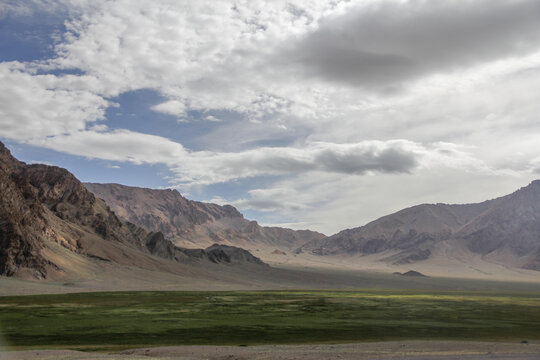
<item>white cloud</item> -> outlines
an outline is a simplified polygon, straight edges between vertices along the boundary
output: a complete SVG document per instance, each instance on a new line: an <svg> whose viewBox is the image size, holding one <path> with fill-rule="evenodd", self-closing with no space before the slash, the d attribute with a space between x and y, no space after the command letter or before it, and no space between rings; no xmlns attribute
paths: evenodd
<svg viewBox="0 0 540 360"><path fill-rule="evenodd" d="M210 184L229 181L235 179L269 175L292 175L304 173L334 173L346 175L360 175L374 173L412 173L418 168L430 167L434 164L460 168L473 167L482 163L452 144L432 144L428 146L404 140L390 140L385 142L381 141L365 141L357 143L341 144L318 142L308 143L300 147L265 147L233 153L223 153L204 151L191 153L170 169L177 175L176 181L185 184ZM482 172L483 163L478 170Z"/></svg>
<svg viewBox="0 0 540 360"><path fill-rule="evenodd" d="M205 120L213 122L221 122L222 120L211 115L209 115L205 117Z"/></svg>
<svg viewBox="0 0 540 360"><path fill-rule="evenodd" d="M56 57L45 61L0 63L0 137L82 156L138 164L165 163L175 174L172 185L202 185L268 175L282 179L266 188L250 188L238 199L226 198L241 207L287 214L287 222L320 224L319 230L350 224L417 201L452 201L443 191L459 194L455 200L481 200L475 191L465 187L468 182L485 197L515 185L524 185L539 167L540 106L535 89L540 88L539 24L534 16L539 4L531 0L461 1L311 1L299 0L213 1L73 0L50 1L29 0L0 3L0 17L10 13L20 16L56 11L67 17L67 31L56 46ZM131 90L152 89L165 99L151 110L179 117L179 121L190 121L189 111L199 111L203 132L190 142L207 151L192 151L168 138L107 126L106 109L116 105L106 100ZM57 70L76 70L74 75L52 75ZM182 124L171 122L171 131Z"/></svg>
<svg viewBox="0 0 540 360"><path fill-rule="evenodd" d="M28 4L23 2L13 1L8 1L0 3L0 19L4 17L8 14L12 14L18 16L26 16L31 15L32 11Z"/></svg>
<svg viewBox="0 0 540 360"><path fill-rule="evenodd" d="M230 203L242 209L251 209L261 211L270 211L270 212L286 210L293 211L299 211L307 209L309 204L301 201L298 196L299 194L291 188L270 188L266 189L256 189L248 191L248 198L244 199L239 199Z"/></svg>
<svg viewBox="0 0 540 360"><path fill-rule="evenodd" d="M90 130L86 131L80 131L69 134L48 137L41 139L31 140L31 144L75 155L91 158L108 160L122 162L130 162L136 164L150 164L163 163L170 166L175 165L179 159L185 158L187 152L182 145L174 142L162 137L129 131L130 130L118 130L106 132L101 132Z"/></svg>
<svg viewBox="0 0 540 360"><path fill-rule="evenodd" d="M38 12L47 12L51 13L56 12L63 10L66 10L66 6L62 5L62 1L46 0L3 0L0 4L0 19L5 16L9 15L16 16L30 16Z"/></svg>
<svg viewBox="0 0 540 360"><path fill-rule="evenodd" d="M34 160L30 160L26 163L31 164L41 164L46 165L53 166L54 164L48 161Z"/></svg>
<svg viewBox="0 0 540 360"><path fill-rule="evenodd" d="M0 64L0 118L2 122L1 136L20 141L28 141L63 134L68 134L79 131L84 130L89 123L104 119L105 109L109 106L109 102L89 91L75 88L68 89L64 87L66 78L52 75L36 75L28 72L23 64L16 62L5 62Z"/></svg>
<svg viewBox="0 0 540 360"><path fill-rule="evenodd" d="M98 1L86 4L84 15L71 20L67 24L69 32L65 37L65 42L57 46L58 58L51 62L52 66L79 69L96 78L103 84L103 95L114 96L126 91L144 88L157 89L163 96L171 98L171 102L156 109L175 115L183 111L178 99L183 99L184 105L194 110L223 109L236 111L258 117L291 107L300 113L303 103L289 102L290 91L280 85L280 69L268 62L268 51L274 51L277 45L291 36L295 37L316 27L320 18L326 14L340 12L347 5L347 1L328 2L324 1L260 1L232 3L228 1L162 1L149 3L141 0L119 1Z"/></svg>
<svg viewBox="0 0 540 360"><path fill-rule="evenodd" d="M380 217L405 208L423 203L464 203L479 202L510 193L534 179L532 174L525 178L500 174L474 172L465 174L458 169L440 166L435 169L419 169L413 174L379 174L375 176L343 176L339 174L327 173L314 175L306 173L278 181L270 188L262 188L250 192L249 196L233 204L241 210L252 210L265 211L265 207L258 207L260 199L271 198L276 206L265 218L265 223L284 224L295 229L312 229L330 235L344 229L361 226ZM304 207L300 210L286 205L290 201L301 203ZM288 189L282 193L280 189Z"/></svg>
<svg viewBox="0 0 540 360"><path fill-rule="evenodd" d="M186 150L182 145L162 137L124 130L105 131L84 130L75 132L26 140L31 144L75 155L106 160L139 164L166 164L176 176L169 181L175 185L206 185L259 176L294 175L309 173L321 174L326 173L348 175L412 173L417 170L442 166L462 170L472 169L477 172L492 172L488 167L455 144L439 143L425 145L404 140L370 141L348 144L325 143L321 142L308 143L301 147L285 147L261 148L234 153L202 151L195 152ZM260 209L276 207L278 205L264 205L269 199L260 196L267 193L258 190L250 193L250 204ZM301 203L288 202L287 207L301 210Z"/></svg>
<svg viewBox="0 0 540 360"><path fill-rule="evenodd" d="M175 100L171 100L151 107L152 110L163 113L180 117L186 115L186 105L182 102Z"/></svg>

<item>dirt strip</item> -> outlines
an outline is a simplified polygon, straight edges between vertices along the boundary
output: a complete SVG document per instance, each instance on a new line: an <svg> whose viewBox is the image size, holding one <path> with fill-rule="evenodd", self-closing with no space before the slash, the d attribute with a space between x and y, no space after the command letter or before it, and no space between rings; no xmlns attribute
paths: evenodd
<svg viewBox="0 0 540 360"><path fill-rule="evenodd" d="M298 360L373 359L395 359L412 360L429 359L452 360L462 359L467 360L499 359L518 360L535 360L540 359L540 342L514 343L439 341L395 341L391 342L358 343L354 344L296 345L229 346L184 346L145 348L128 350L117 353L88 353L76 351L62 350L0 351L0 360L38 360L98 360L107 359L116 360L139 359L158 359L163 360L172 359L199 360L203 359L216 360L252 360L256 359L275 360L294 359Z"/></svg>

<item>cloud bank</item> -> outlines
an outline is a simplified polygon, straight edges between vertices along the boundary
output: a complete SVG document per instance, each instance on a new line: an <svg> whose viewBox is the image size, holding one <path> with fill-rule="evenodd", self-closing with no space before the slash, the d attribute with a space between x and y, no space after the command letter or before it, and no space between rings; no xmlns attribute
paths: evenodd
<svg viewBox="0 0 540 360"><path fill-rule="evenodd" d="M188 188L265 177L273 184L261 188L254 179L240 195L225 198L241 207L284 214L283 222L322 223L321 203L328 209L326 214L359 214L365 221L364 199L370 199L369 208L380 209L409 204L408 195L436 201L443 183L448 191L475 197L479 188L513 190L538 174L540 107L535 90L540 86L540 4L532 0L491 0L463 1L385 0L329 1L320 0L228 1L58 0L26 0L0 3L0 18L55 16L65 17L65 32L51 38L55 56L45 60L0 62L0 137L83 157L138 164L164 163L172 171L171 186ZM151 90L163 99L149 108L157 115L170 115L170 133L193 128L195 149L169 136L146 133L133 127L115 128L107 115L117 96L139 90ZM401 193L387 190L403 184L415 190ZM376 200L372 194L388 194L393 198Z"/></svg>
<svg viewBox="0 0 540 360"><path fill-rule="evenodd" d="M540 23L537 18L540 13L540 3L532 0L514 1L408 1L399 3L387 1L376 2L354 8L346 13L323 20L317 30L309 33L290 50L292 59L306 67L309 74L355 86L386 87L433 73L447 72L489 61L528 54L540 48Z"/></svg>

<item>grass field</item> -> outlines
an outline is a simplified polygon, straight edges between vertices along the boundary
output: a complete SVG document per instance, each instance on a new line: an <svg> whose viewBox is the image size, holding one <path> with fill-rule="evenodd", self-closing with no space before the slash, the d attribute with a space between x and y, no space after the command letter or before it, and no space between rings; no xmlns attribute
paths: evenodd
<svg viewBox="0 0 540 360"><path fill-rule="evenodd" d="M32 348L71 348L87 350L119 349L132 347L193 344L240 345L291 343L350 342L401 339L438 339L507 340L540 339L540 294L515 293L407 291L262 291L258 292L122 292L4 297L0 297L0 328L4 338L13 349Z"/></svg>

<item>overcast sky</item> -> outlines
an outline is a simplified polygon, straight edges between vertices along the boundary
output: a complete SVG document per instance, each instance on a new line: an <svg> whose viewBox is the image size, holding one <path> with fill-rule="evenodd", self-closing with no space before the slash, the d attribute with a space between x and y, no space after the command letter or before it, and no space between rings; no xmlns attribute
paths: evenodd
<svg viewBox="0 0 540 360"><path fill-rule="evenodd" d="M540 2L536 0L331 0L184 0L0 0L0 137L20 160L65 166L83 181L112 182L156 188L173 187L192 199L234 204L248 217L263 223L314 229L328 234L356 226L408 206L428 202L464 203L480 201L509 193L540 176Z"/></svg>

